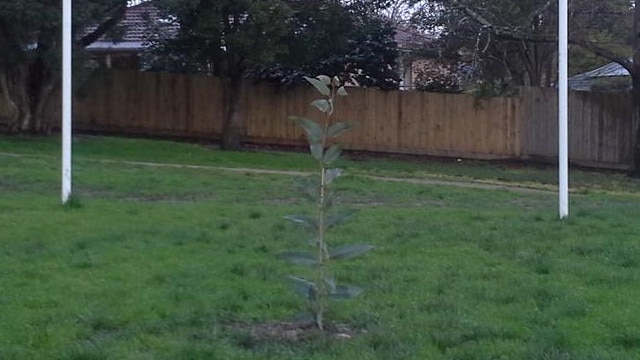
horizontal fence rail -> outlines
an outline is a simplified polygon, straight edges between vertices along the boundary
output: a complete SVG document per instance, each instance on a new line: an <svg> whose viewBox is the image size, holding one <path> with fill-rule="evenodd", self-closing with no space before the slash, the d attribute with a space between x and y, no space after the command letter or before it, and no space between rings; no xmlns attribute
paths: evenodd
<svg viewBox="0 0 640 360"><path fill-rule="evenodd" d="M527 87L521 89L519 96L507 97L478 98L470 95L431 93L412 91L384 91L375 89L349 88L349 96L339 99L335 119L356 121L360 125L342 139L346 149L395 153L479 159L538 159L544 161L554 161L557 156L557 93L556 89ZM226 110L226 96L223 82L218 78L163 73L114 70L96 72L77 92L74 104L74 129L81 131L101 131L125 134L198 138L215 140L220 139ZM634 131L632 99L627 95L584 92L571 92L569 102L570 160L575 163L596 167L625 169L630 164ZM304 145L304 134L288 117L295 115L318 118L321 114L309 104L318 96L311 86L302 86L286 89L272 84L247 82L243 88L243 141L265 144ZM0 96L0 120L6 109Z"/></svg>

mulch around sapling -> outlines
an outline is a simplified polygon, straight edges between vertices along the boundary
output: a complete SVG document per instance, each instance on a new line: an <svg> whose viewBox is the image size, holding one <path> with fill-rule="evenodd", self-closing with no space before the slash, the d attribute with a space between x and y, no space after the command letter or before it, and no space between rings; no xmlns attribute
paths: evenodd
<svg viewBox="0 0 640 360"><path fill-rule="evenodd" d="M365 331L361 329L355 329L348 326L328 323L324 325L324 333L319 330L314 322L269 322L260 324L244 323L237 323L228 326L228 330L234 333L250 337L253 341L260 342L301 342L314 339L321 337L326 337L341 340L347 340L352 338L356 335Z"/></svg>

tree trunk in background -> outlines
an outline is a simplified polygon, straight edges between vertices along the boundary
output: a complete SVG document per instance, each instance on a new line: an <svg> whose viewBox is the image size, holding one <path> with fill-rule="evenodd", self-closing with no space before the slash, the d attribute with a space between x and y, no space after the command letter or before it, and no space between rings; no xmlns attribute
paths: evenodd
<svg viewBox="0 0 640 360"><path fill-rule="evenodd" d="M243 80L241 75L234 75L227 80L227 111L222 136L222 149L227 150L240 150L242 146L240 139L243 128L243 112L242 105Z"/></svg>
<svg viewBox="0 0 640 360"><path fill-rule="evenodd" d="M6 117L0 118L0 131L10 134L17 132L20 115L20 108L14 99L15 95L11 96L14 92L10 89L10 83L8 71L3 68L0 72L0 92L6 105L8 108L8 113Z"/></svg>
<svg viewBox="0 0 640 360"><path fill-rule="evenodd" d="M3 69L1 77L1 90L8 104L10 113L8 118L4 126L4 133L13 134L20 132L24 126L28 126L31 121L31 109L28 105L29 101L28 90L28 70L26 66L18 66L12 69Z"/></svg>
<svg viewBox="0 0 640 360"><path fill-rule="evenodd" d="M56 115L55 106L52 102L53 95L57 81L42 67L35 63L30 65L19 65L9 69L0 70L0 91L9 109L8 117L0 121L1 130L6 133L11 134L22 132L41 134L50 134L56 122Z"/></svg>
<svg viewBox="0 0 640 360"><path fill-rule="evenodd" d="M60 107L53 103L53 95L57 84L61 86L61 82L48 78L41 86L38 92L37 99L32 105L33 122L31 127L28 131L40 134L51 134L56 124L61 124L61 112L55 111L55 109Z"/></svg>

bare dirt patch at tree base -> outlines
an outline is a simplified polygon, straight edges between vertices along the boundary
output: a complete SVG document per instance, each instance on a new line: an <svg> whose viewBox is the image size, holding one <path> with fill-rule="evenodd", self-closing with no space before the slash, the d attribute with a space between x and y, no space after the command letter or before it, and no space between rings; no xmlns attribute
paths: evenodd
<svg viewBox="0 0 640 360"><path fill-rule="evenodd" d="M340 340L347 340L364 331L351 328L345 325L325 324L323 333L319 330L315 323L311 322L268 322L258 324L244 323L240 323L229 325L229 330L239 335L244 335L254 342L297 342L321 338L330 338Z"/></svg>

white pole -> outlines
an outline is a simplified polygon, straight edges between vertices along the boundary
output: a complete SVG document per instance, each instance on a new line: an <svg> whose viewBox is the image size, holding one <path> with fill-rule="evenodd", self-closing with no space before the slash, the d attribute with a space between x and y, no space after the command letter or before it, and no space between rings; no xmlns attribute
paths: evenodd
<svg viewBox="0 0 640 360"><path fill-rule="evenodd" d="M568 0L560 0L559 5L559 95L558 99L559 111L559 211L560 220L569 216L569 199L568 190L569 186L568 171Z"/></svg>
<svg viewBox="0 0 640 360"><path fill-rule="evenodd" d="M62 204L67 203L71 195L72 174L71 155L72 102L72 85L71 81L72 77L72 13L71 0L62 0L63 6L63 23L62 42L63 60L62 83Z"/></svg>

